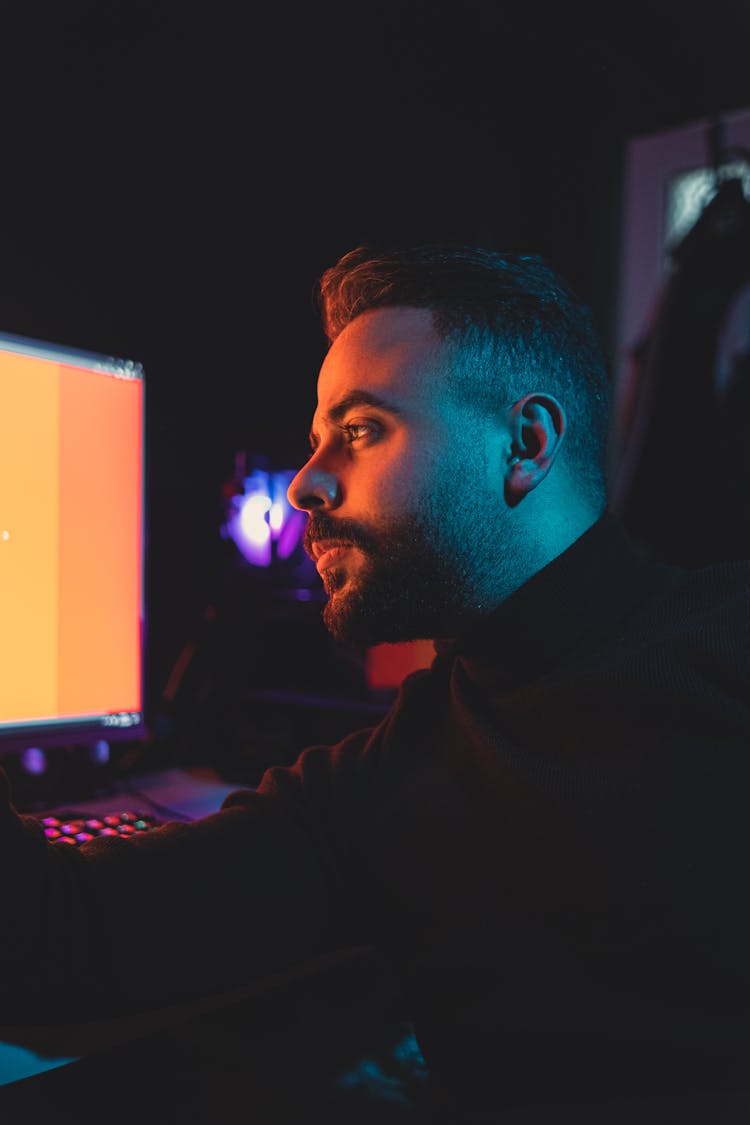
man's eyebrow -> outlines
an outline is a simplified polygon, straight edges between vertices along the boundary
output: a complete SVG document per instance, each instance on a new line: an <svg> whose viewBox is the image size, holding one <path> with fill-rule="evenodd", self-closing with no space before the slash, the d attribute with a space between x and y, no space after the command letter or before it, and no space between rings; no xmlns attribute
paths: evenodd
<svg viewBox="0 0 750 1125"><path fill-rule="evenodd" d="M401 413L400 408L391 402L369 391L362 389L354 389L349 392L333 406L329 410L324 417L326 421L335 425L342 421L351 409L362 406L367 406L377 408L397 416ZM315 431L311 430L309 435L310 445L314 450L317 446L319 439Z"/></svg>

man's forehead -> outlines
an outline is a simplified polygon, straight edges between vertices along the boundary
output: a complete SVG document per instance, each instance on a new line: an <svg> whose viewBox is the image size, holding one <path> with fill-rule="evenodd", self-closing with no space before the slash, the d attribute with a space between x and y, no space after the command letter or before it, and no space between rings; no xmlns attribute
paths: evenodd
<svg viewBox="0 0 750 1125"><path fill-rule="evenodd" d="M425 377L430 371L435 375L441 362L443 343L435 329L432 314L428 309L399 306L369 311L359 316L344 329L331 346L321 367L318 382L318 402L323 409L355 387L363 387L393 395L410 397L424 389Z"/></svg>

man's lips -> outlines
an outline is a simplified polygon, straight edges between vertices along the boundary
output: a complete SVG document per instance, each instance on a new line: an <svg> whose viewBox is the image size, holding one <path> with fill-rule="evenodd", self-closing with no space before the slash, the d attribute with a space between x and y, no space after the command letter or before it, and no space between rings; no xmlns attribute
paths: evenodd
<svg viewBox="0 0 750 1125"><path fill-rule="evenodd" d="M342 557L344 553L352 548L353 544L340 540L322 539L312 542L312 555L319 573L336 563Z"/></svg>

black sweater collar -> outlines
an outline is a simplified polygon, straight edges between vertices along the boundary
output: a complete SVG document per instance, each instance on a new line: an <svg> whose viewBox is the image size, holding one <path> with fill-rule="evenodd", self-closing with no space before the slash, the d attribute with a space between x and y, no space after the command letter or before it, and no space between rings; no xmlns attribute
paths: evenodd
<svg viewBox="0 0 750 1125"><path fill-rule="evenodd" d="M598 638L615 634L626 617L650 595L672 583L675 569L650 561L646 553L631 540L618 518L608 510L575 542L504 601L493 613L454 641L436 643L439 661L458 659L473 680L515 683L546 672L577 650L595 643Z"/></svg>

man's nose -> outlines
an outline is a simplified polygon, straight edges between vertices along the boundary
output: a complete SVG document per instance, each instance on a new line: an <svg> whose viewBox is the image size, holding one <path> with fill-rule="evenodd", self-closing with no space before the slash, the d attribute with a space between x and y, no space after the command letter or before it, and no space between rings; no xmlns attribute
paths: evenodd
<svg viewBox="0 0 750 1125"><path fill-rule="evenodd" d="M290 503L297 509L309 511L320 508L331 508L336 506L340 499L338 480L335 475L312 460L295 475L288 488L287 495Z"/></svg>

